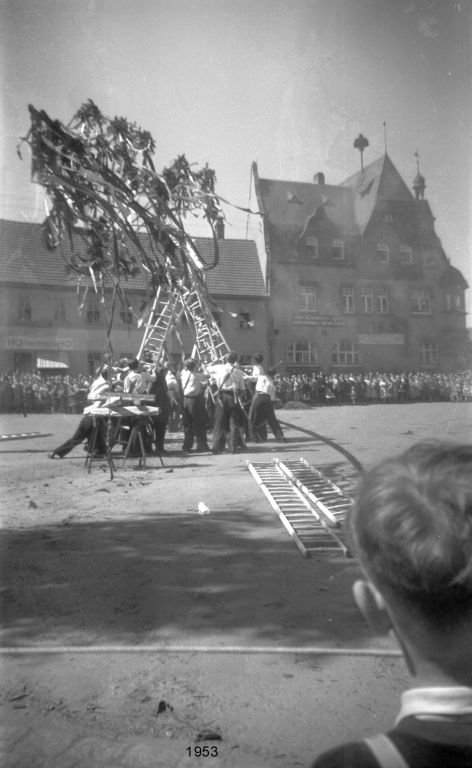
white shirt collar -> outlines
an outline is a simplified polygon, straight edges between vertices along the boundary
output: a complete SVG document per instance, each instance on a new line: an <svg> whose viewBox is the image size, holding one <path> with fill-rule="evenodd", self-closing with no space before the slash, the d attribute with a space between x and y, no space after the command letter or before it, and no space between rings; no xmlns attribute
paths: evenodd
<svg viewBox="0 0 472 768"><path fill-rule="evenodd" d="M406 691L401 695L402 702L400 711L395 722L395 726L403 719L407 717L416 717L422 719L442 719L447 720L451 719L464 720L472 722L472 688L466 686L434 687L414 688Z"/></svg>

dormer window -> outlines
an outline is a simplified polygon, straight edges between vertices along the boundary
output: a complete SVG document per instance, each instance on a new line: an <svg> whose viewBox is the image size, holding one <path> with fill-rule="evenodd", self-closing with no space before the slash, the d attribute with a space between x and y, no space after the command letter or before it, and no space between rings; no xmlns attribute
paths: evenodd
<svg viewBox="0 0 472 768"><path fill-rule="evenodd" d="M389 263L389 248L387 244L382 243L377 244L374 256L374 261L378 263Z"/></svg>
<svg viewBox="0 0 472 768"><path fill-rule="evenodd" d="M343 240L339 239L334 239L332 242L332 249L331 251L333 260L344 260L344 244Z"/></svg>
<svg viewBox="0 0 472 768"><path fill-rule="evenodd" d="M317 259L319 254L318 253L318 238L309 236L311 237L307 237L305 242L306 246L307 254L313 259Z"/></svg>
<svg viewBox="0 0 472 768"><path fill-rule="evenodd" d="M296 194L292 192L288 192L287 195L287 199L288 203L298 204L301 205L302 201L298 198Z"/></svg>
<svg viewBox="0 0 472 768"><path fill-rule="evenodd" d="M413 255L412 248L407 245L400 245L400 263L405 264L409 264L413 263Z"/></svg>

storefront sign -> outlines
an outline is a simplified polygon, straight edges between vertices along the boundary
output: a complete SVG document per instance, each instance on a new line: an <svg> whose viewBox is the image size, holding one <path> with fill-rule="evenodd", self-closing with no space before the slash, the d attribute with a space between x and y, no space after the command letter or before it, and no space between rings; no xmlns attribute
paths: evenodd
<svg viewBox="0 0 472 768"><path fill-rule="evenodd" d="M326 316L313 315L308 313L306 314L298 314L293 316L292 324L299 325L306 325L326 327L341 327L345 326L345 321L342 317Z"/></svg>
<svg viewBox="0 0 472 768"><path fill-rule="evenodd" d="M358 344L375 345L405 345L405 336L402 334L358 334Z"/></svg>
<svg viewBox="0 0 472 768"><path fill-rule="evenodd" d="M18 336L7 336L5 340L5 348L16 351L21 350L73 350L74 347L72 338L43 336Z"/></svg>

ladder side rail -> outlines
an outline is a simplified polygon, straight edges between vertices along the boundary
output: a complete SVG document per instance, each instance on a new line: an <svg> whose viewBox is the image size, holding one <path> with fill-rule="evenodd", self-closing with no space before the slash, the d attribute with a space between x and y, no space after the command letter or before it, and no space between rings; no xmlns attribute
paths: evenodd
<svg viewBox="0 0 472 768"><path fill-rule="evenodd" d="M256 470L250 462L247 462L248 469L251 473L272 507L277 514L283 525L291 537L295 541L296 545L304 557L310 557L310 554L297 534L295 530L286 517L280 507L272 496L269 490L265 484L260 478Z"/></svg>
<svg viewBox="0 0 472 768"><path fill-rule="evenodd" d="M289 468L277 459L273 460L279 468L281 472L285 474L287 478L294 486L294 490L296 490L319 509L325 518L327 518L326 522L333 527L339 527L340 523L325 504L304 485L300 482Z"/></svg>

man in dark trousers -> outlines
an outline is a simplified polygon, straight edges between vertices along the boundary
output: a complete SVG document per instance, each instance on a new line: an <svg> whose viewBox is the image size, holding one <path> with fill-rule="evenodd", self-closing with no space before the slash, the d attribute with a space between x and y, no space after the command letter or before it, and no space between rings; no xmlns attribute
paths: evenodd
<svg viewBox="0 0 472 768"><path fill-rule="evenodd" d="M214 387L215 415L212 452L216 454L225 451L226 439L229 432L231 452L235 453L245 448L242 437L245 416L241 403L241 397L245 389L245 376L237 364L237 355L234 351L227 355L225 363L214 366L212 374L212 382Z"/></svg>
<svg viewBox="0 0 472 768"><path fill-rule="evenodd" d="M91 448L90 443L95 424L95 419L99 418L96 442L94 449L95 453L100 455L105 453L105 423L103 418L95 417L90 414L84 414L80 421L75 433L66 441L49 454L48 458L53 459L58 458L62 459L67 454L76 446L82 443L86 440L89 441L89 448ZM92 384L89 391L88 399L99 399L101 393L110 389L108 369L103 369Z"/></svg>
<svg viewBox="0 0 472 768"><path fill-rule="evenodd" d="M157 362L155 369L155 381L151 383L149 393L154 395L154 405L160 408L158 415L152 416L153 436L156 452L161 455L168 453L165 449L165 436L169 418L170 403L169 399L167 381L166 383L167 366Z"/></svg>
<svg viewBox="0 0 472 768"><path fill-rule="evenodd" d="M182 416L184 432L184 440L182 448L183 452L190 452L196 440L196 452L209 452L206 435L207 421L207 415L205 405L204 392L208 376L196 370L196 361L190 358L184 361L180 378L183 400Z"/></svg>

